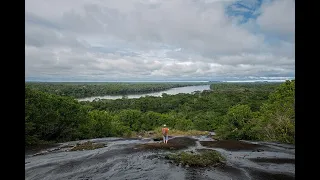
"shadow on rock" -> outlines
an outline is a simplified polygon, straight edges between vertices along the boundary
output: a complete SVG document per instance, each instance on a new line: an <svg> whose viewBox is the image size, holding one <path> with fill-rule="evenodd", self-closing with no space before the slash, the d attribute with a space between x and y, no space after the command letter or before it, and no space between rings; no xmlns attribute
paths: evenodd
<svg viewBox="0 0 320 180"><path fill-rule="evenodd" d="M156 141L163 141L163 137L154 137L153 140ZM173 136L168 136L169 139L173 138ZM169 142L169 141L168 140L168 142Z"/></svg>
<svg viewBox="0 0 320 180"><path fill-rule="evenodd" d="M203 146L207 147L220 148L232 151L249 150L260 151L264 151L262 148L266 147L261 145L255 144L253 144L240 141L232 140L220 140L218 141L200 141L200 144Z"/></svg>
<svg viewBox="0 0 320 180"><path fill-rule="evenodd" d="M41 152L46 150L47 149L51 148L55 148L59 147L59 144L42 144L44 145L39 145L30 147L26 147L25 149L25 153L26 155L30 155L38 153L41 154Z"/></svg>
<svg viewBox="0 0 320 180"><path fill-rule="evenodd" d="M191 146L195 146L196 144L196 140L192 138L186 137L175 137L177 138L170 139L167 144L163 143L164 142L150 143L137 145L136 147L140 149L152 150L155 149L174 150L178 150L187 148Z"/></svg>

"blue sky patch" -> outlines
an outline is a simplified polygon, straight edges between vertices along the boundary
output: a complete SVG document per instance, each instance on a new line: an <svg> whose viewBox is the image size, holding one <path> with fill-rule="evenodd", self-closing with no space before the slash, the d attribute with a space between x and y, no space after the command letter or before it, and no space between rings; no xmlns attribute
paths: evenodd
<svg viewBox="0 0 320 180"><path fill-rule="evenodd" d="M227 12L228 16L235 17L239 16L243 17L241 21L238 23L245 23L250 19L255 19L260 15L258 11L260 8L262 4L262 0L238 0L226 7L226 14Z"/></svg>

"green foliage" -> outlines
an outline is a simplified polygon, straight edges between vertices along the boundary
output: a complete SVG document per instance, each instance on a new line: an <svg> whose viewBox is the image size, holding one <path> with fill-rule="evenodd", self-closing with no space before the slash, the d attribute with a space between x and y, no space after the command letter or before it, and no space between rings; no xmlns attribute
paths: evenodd
<svg viewBox="0 0 320 180"><path fill-rule="evenodd" d="M256 82L254 83L215 83L210 85L210 89L214 90L215 91L221 91L228 92L226 91L233 92L235 91L240 92L259 91L266 91L270 92L275 90L281 83L275 82L277 83L268 83L260 82Z"/></svg>
<svg viewBox="0 0 320 180"><path fill-rule="evenodd" d="M117 116L118 116L119 120L126 126L128 126L131 130L135 131L139 131L140 129L141 124L140 120L142 116L142 115L141 111L136 110L132 110L130 109L128 110L123 110L119 112Z"/></svg>
<svg viewBox="0 0 320 180"><path fill-rule="evenodd" d="M294 143L295 131L294 93L295 89L295 81L294 80L290 81L287 81L278 86L268 97L267 101L264 102L258 112L252 112L248 106L249 105L237 105L229 109L228 113L224 116L224 120L223 122L217 131L218 136L225 139L238 139L261 140L274 141L288 143Z"/></svg>
<svg viewBox="0 0 320 180"><path fill-rule="evenodd" d="M88 121L88 127L93 134L92 137L107 137L112 135L111 128L112 130L112 126L111 123L113 119L113 115L112 117L109 112L103 111L94 110L90 112L89 113L90 121Z"/></svg>
<svg viewBox="0 0 320 180"><path fill-rule="evenodd" d="M141 130L148 131L152 130L156 127L160 126L164 124L168 124L166 125L171 126L173 125L172 120L168 115L155 112L151 111L149 111L147 112L142 114L141 123Z"/></svg>
<svg viewBox="0 0 320 180"><path fill-rule="evenodd" d="M281 141L279 142L293 143L296 141L294 140L295 134L295 80L291 81L287 81L279 86L275 92L270 95L268 100L261 108L260 126L261 134L260 138L264 140Z"/></svg>
<svg viewBox="0 0 320 180"><path fill-rule="evenodd" d="M221 113L219 113L212 111L208 111L204 113L200 113L193 117L194 128L198 130L207 131L211 131L217 129L218 127L221 123L223 118L221 115Z"/></svg>
<svg viewBox="0 0 320 180"><path fill-rule="evenodd" d="M201 167L218 165L218 164L223 162L225 159L219 152L212 150L205 150L207 151L203 151L199 154L187 152L182 152L174 154L170 154L166 156L167 158L173 160L176 164L181 163L182 165L186 165L194 167Z"/></svg>
<svg viewBox="0 0 320 180"><path fill-rule="evenodd" d="M211 85L212 91L196 92L192 94L181 94L173 95L163 94L163 97L143 97L136 99L98 100L91 102L79 102L70 97L55 95L51 92L61 92L64 87L64 92L76 93L75 88L83 87L94 87L94 92L105 93L104 88L116 93L124 93L120 89L126 86L127 90L132 88L138 91L147 87L157 91L159 86L155 84L108 84L91 84L85 85L81 84L27 84L25 92L25 142L27 146L54 141L58 142L81 139L115 136L129 136L133 133L151 131L165 124L178 131L188 131L193 130L210 131L214 130L221 139L239 139L276 141L294 143L295 125L294 98L294 81L289 81L280 84L276 83L216 83ZM161 84L161 87L173 87L173 84Z"/></svg>
<svg viewBox="0 0 320 180"><path fill-rule="evenodd" d="M209 84L207 83L122 83L118 82L100 83L51 83L29 82L24 84L29 88L38 90L52 94L63 96L70 96L75 98L79 98L95 96L112 95L123 95L123 99L126 99L126 94L138 94L163 91L171 88L189 86Z"/></svg>
<svg viewBox="0 0 320 180"><path fill-rule="evenodd" d="M124 123L119 120L117 116L113 117L116 118L111 122L112 126L111 133L112 131L112 136L118 137L125 136L131 136L132 131L131 131L130 127L126 126Z"/></svg>
<svg viewBox="0 0 320 180"><path fill-rule="evenodd" d="M193 129L193 122L191 120L187 119L179 119L181 118L177 119L176 120L174 127L176 129L186 131Z"/></svg>
<svg viewBox="0 0 320 180"><path fill-rule="evenodd" d="M248 105L236 105L232 107L231 107L228 112L224 117L221 125L217 131L218 135L223 138L226 139L249 139L248 129L252 123L251 122L253 115L252 111Z"/></svg>
<svg viewBox="0 0 320 180"><path fill-rule="evenodd" d="M88 106L83 106L73 99L69 97L62 97L41 92L40 91L32 90L26 87L25 94L25 127L26 145L31 145L36 144L40 142L40 140L47 141L51 141L55 140L59 141L63 141L75 139L77 136L77 129L80 124L87 121Z"/></svg>

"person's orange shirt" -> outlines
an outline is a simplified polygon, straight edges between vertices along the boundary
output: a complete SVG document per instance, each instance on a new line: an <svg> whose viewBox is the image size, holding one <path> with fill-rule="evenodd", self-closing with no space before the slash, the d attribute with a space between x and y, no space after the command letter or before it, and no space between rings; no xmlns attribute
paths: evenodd
<svg viewBox="0 0 320 180"><path fill-rule="evenodd" d="M162 133L164 134L168 134L169 129L167 128L162 128Z"/></svg>

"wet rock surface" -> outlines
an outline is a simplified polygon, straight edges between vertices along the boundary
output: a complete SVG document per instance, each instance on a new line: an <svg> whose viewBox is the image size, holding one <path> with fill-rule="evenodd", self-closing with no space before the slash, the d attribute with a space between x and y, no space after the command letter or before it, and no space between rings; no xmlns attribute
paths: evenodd
<svg viewBox="0 0 320 180"><path fill-rule="evenodd" d="M188 147L197 145L196 144L196 139L195 139L188 137L177 137L172 139L166 143L161 142L163 141L157 142L142 144L136 146L137 148L147 150L145 149L155 150L159 149L174 150L186 149Z"/></svg>
<svg viewBox="0 0 320 180"><path fill-rule="evenodd" d="M170 137L167 145L149 138L138 138L134 139L114 138L91 139L91 142L107 144L108 146L96 149L79 151L70 151L76 144L88 141L88 140L68 142L30 152L26 152L25 159L25 179L99 179L123 180L128 179L153 179L157 180L178 179L217 179L221 180L228 179L238 180L253 179L262 180L295 179L295 150L293 145L287 145L278 143L231 141L223 142L201 137ZM216 150L222 154L226 161L225 166L211 167L193 167L174 164L164 157L169 153L185 151L194 152L207 150L206 149Z"/></svg>
<svg viewBox="0 0 320 180"><path fill-rule="evenodd" d="M218 140L216 141L200 141L200 144L206 147L210 147L221 148L232 151L252 150L255 151L265 151L261 148L266 148L266 147L262 145L249 143L240 141L232 140Z"/></svg>
<svg viewBox="0 0 320 180"><path fill-rule="evenodd" d="M283 164L287 164L285 163L291 164L295 164L295 159L285 158L253 158L249 160L259 163L268 163Z"/></svg>

